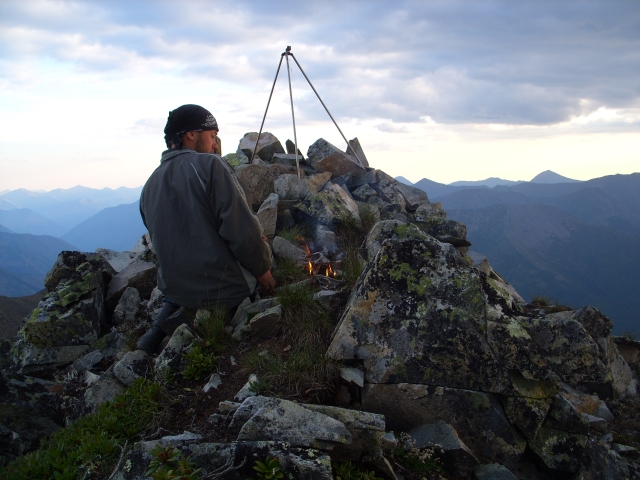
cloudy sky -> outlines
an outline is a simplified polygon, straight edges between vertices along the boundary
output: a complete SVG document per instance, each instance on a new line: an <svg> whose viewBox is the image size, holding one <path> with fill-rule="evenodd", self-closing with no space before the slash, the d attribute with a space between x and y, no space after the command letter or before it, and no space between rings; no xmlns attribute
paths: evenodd
<svg viewBox="0 0 640 480"><path fill-rule="evenodd" d="M169 110L186 103L199 103L213 112L220 125L224 153L233 152L244 132L258 131L281 53L288 44L348 138L358 137L371 164L394 176L402 175L413 181L426 178L444 183L493 177L524 181L547 169L578 180L640 170L640 1L577 1L306 1L67 1L3 0L0 4L0 190L68 188L79 184L96 188L141 185L156 166L164 146L162 132ZM291 71L299 146L303 152L321 136L343 149L345 144L296 66ZM293 137L286 71L282 68L264 129L284 141Z"/></svg>

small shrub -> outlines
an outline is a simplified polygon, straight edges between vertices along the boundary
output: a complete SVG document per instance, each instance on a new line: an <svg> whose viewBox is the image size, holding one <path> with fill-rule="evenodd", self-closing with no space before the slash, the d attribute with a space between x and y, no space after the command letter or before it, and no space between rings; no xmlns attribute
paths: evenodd
<svg viewBox="0 0 640 480"><path fill-rule="evenodd" d="M377 477L374 471L364 471L359 469L349 461L341 463L332 462L332 466L335 480L384 480L379 477Z"/></svg>
<svg viewBox="0 0 640 480"><path fill-rule="evenodd" d="M360 202L359 204L358 202L360 221L360 230L363 237L366 237L369 233L371 229L379 219L379 215L376 210L376 208L369 204Z"/></svg>
<svg viewBox="0 0 640 480"><path fill-rule="evenodd" d="M253 468L257 473L257 478L269 480L274 479L280 479L284 477L284 471L279 465L279 460L269 455L268 455L263 463L257 459Z"/></svg>
<svg viewBox="0 0 640 480"><path fill-rule="evenodd" d="M408 445L408 449L401 446L395 449L394 454L395 459L403 466L409 470L426 474L440 474L444 471L438 459L434 458L435 450L432 448L418 448L411 446L412 442L408 434L404 433L399 436L399 445Z"/></svg>
<svg viewBox="0 0 640 480"><path fill-rule="evenodd" d="M218 306L210 306L209 308L199 310L194 320L194 328L208 349L216 353L222 350L227 346L233 344L233 339L225 330L225 321L227 320L228 310Z"/></svg>
<svg viewBox="0 0 640 480"><path fill-rule="evenodd" d="M184 355L187 365L182 372L183 377L194 380L198 380L212 371L216 364L216 359L214 356L212 351L202 344L196 344Z"/></svg>
<svg viewBox="0 0 640 480"><path fill-rule="evenodd" d="M551 305L551 300L547 297L543 295L533 295L530 303L536 306L536 307L543 308L547 307Z"/></svg>
<svg viewBox="0 0 640 480"><path fill-rule="evenodd" d="M198 480L201 469L195 469L195 465L185 457L179 450L175 450L170 443L165 449L161 445L157 445L150 453L155 457L150 463L148 470L145 475L147 477L151 476L155 480L167 480L171 479L190 480Z"/></svg>

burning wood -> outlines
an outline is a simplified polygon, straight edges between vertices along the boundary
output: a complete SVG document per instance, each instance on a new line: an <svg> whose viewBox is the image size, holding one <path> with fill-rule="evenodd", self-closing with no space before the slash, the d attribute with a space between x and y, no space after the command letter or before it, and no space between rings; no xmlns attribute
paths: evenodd
<svg viewBox="0 0 640 480"><path fill-rule="evenodd" d="M339 262L332 262L324 255L320 252L312 253L309 244L301 237L295 237L304 242L304 248L307 253L306 263L304 266L305 270L312 276L322 276L330 278L334 278L337 277L337 270L334 268L336 263L341 263Z"/></svg>

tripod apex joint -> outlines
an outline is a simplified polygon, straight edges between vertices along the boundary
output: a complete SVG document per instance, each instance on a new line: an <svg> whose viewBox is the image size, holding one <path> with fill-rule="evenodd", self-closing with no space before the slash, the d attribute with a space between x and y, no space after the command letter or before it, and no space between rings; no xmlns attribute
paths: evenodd
<svg viewBox="0 0 640 480"><path fill-rule="evenodd" d="M281 53L281 57L271 90L267 104L253 152L253 156L257 153L257 148L273 93L277 81L283 58L286 58L289 87L294 138L294 144L296 155L296 165L298 172L298 178L301 178L301 173L298 158L297 138L295 120L291 82L291 75L289 65L289 56L291 56L320 102L336 127L347 145L347 152L350 145L337 123L322 100L318 93L291 50L291 46L287 46L285 52ZM364 168L364 164L352 148L353 155L360 166Z"/></svg>

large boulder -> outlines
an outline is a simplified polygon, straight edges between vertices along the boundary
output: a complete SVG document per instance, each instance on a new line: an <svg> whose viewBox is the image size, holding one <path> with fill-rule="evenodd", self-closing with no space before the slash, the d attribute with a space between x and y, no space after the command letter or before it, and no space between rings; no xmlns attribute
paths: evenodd
<svg viewBox="0 0 640 480"><path fill-rule="evenodd" d="M236 169L236 173L245 193L248 204L254 209L257 209L271 194L275 192L274 185L275 179L284 174L296 174L296 167L275 164L273 165L264 165L253 164L249 165L243 165Z"/></svg>
<svg viewBox="0 0 640 480"><path fill-rule="evenodd" d="M258 136L258 132L249 132L244 135L239 144L238 149L240 151L251 160L256 154L263 160L269 162L274 154L284 154L285 151L280 142L274 135L268 132L261 133L257 148L254 155L254 150Z"/></svg>
<svg viewBox="0 0 640 480"><path fill-rule="evenodd" d="M330 172L334 178L347 174L358 175L365 173L364 165L360 165L354 157L343 152L325 140L320 139L310 146L307 154L309 162L313 168L319 172Z"/></svg>
<svg viewBox="0 0 640 480"><path fill-rule="evenodd" d="M601 313L593 309L534 317L525 315L518 302L500 283L467 263L453 246L441 242L412 225L395 222L381 222L372 229L366 243L371 259L357 283L336 329L327 353L330 358L347 361L359 360L364 367L365 381L362 405L366 410L384 414L390 427L403 429L442 420L451 424L479 460L514 465L528 442L537 441L562 380L575 388L608 396L623 391L631 380L613 343L607 340L610 326ZM599 420L589 417L588 422L592 429L604 428Z"/></svg>
<svg viewBox="0 0 640 480"><path fill-rule="evenodd" d="M329 227L332 226L343 217L348 216L352 216L359 220L359 215L358 206L355 202L343 188L337 185L329 185L316 195L309 196L302 202L297 205L298 210L312 218L315 223L319 223Z"/></svg>

